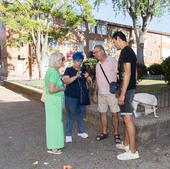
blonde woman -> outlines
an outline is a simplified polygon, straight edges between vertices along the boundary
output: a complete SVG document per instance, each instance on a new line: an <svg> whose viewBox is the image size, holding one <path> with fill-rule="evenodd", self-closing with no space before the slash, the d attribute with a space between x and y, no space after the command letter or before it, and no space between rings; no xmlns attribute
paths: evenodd
<svg viewBox="0 0 170 169"><path fill-rule="evenodd" d="M48 151L46 152L53 154L61 154L63 150L61 150L64 146L64 130L63 126L62 107L62 100L64 93L64 89L59 70L63 65L64 67L64 57L62 53L57 52L53 53L49 56L49 66L44 79L46 96L45 94L45 103L46 123L46 140Z"/></svg>

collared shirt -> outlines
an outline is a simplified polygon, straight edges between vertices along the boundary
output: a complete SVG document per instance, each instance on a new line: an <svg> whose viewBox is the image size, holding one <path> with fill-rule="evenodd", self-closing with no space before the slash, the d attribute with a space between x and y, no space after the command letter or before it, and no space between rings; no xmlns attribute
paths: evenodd
<svg viewBox="0 0 170 169"><path fill-rule="evenodd" d="M109 91L109 85L101 69L100 65L100 63L109 81L110 82L114 81L115 83L117 80L117 60L115 58L111 57L107 57L105 61L102 63L98 62L96 66L96 77L98 88L98 94L107 94L111 93Z"/></svg>

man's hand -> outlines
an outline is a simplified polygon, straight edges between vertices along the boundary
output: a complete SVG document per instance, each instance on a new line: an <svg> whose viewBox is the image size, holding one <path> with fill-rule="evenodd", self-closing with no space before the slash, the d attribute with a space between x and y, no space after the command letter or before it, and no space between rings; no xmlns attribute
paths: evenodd
<svg viewBox="0 0 170 169"><path fill-rule="evenodd" d="M120 105L124 105L125 96L124 95L120 95L118 99L119 106Z"/></svg>
<svg viewBox="0 0 170 169"><path fill-rule="evenodd" d="M98 100L97 94L93 94L93 95L92 99L95 104L96 102L97 104Z"/></svg>

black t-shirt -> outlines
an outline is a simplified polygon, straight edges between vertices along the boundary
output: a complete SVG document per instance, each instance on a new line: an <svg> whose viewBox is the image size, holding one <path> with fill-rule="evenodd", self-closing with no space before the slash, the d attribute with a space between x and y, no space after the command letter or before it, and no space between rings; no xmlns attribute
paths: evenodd
<svg viewBox="0 0 170 169"><path fill-rule="evenodd" d="M86 80L84 76L82 74L80 77L71 83L66 85L65 94L65 96L77 98L81 97L80 96L80 89L78 81L78 79L80 83L86 84ZM72 67L68 67L68 69L67 67L64 73L64 75L71 77L75 76L77 74L77 70ZM84 74L84 70L81 69L81 70Z"/></svg>
<svg viewBox="0 0 170 169"><path fill-rule="evenodd" d="M118 65L119 79L120 83L122 83L124 74L124 63L130 63L131 65L131 75L129 84L127 90L134 89L136 88L136 64L137 60L136 55L132 48L128 46L127 46L123 48L120 54L119 61L118 60Z"/></svg>

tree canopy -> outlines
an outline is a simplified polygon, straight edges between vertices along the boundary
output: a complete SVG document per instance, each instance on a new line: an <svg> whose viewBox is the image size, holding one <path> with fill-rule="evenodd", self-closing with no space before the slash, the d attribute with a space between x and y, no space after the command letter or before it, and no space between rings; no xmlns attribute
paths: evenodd
<svg viewBox="0 0 170 169"><path fill-rule="evenodd" d="M8 45L15 45L19 47L21 44L26 43L30 44L34 52L39 70L39 76L41 79L41 70L40 63L43 55L47 52L49 36L52 38L58 39L65 36L69 31L71 29L80 25L83 21L83 17L86 17L89 23L94 21L92 14L92 6L88 2L88 0L67 0L63 1L57 0L14 0L13 1L3 0L0 6L0 22L6 25L10 32L12 36L8 38Z"/></svg>
<svg viewBox="0 0 170 169"><path fill-rule="evenodd" d="M115 16L117 15L121 12L125 15L128 13L132 20L133 24L134 31L135 35L135 38L137 46L137 54L138 62L140 63L144 63L144 56L143 52L144 46L144 37L148 29L148 25L149 25L153 18L153 16L160 18L164 13L170 9L170 0L112 0L113 8L115 12ZM96 0L95 3L96 6L98 6L102 3L107 2L104 0Z"/></svg>

